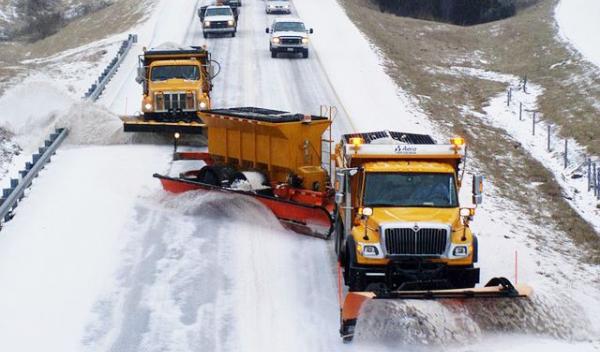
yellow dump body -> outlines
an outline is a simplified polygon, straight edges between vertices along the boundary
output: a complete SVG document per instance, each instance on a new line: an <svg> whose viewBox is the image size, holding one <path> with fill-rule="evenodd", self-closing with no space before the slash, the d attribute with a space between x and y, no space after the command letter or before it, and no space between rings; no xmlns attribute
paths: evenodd
<svg viewBox="0 0 600 352"><path fill-rule="evenodd" d="M262 171L269 177L270 181L283 182L289 182L290 176L298 176L302 184L301 188L323 192L327 179L326 171L321 167L321 147L322 135L330 125L330 121L324 117L285 113L278 111L254 108L235 108L229 109L213 110L202 112L201 117L208 127L209 152L214 159L236 167L243 170L254 169Z"/></svg>

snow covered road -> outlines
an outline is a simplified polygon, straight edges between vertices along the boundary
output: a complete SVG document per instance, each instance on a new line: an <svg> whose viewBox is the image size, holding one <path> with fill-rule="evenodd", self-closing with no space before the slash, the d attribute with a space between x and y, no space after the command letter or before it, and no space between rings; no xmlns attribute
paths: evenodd
<svg viewBox="0 0 600 352"><path fill-rule="evenodd" d="M439 347L400 345L405 339L377 340L359 337L352 346L342 345L338 333L338 314L335 265L330 243L284 231L271 213L252 201L232 196L192 193L176 196L163 192L158 181L150 176L155 172L178 172L181 166L170 161L171 147L151 145L85 146L81 137L66 148L62 148L52 164L41 175L29 197L19 206L17 217L3 228L0 244L0 351L364 351L435 350ZM137 28L139 43L108 87L100 102L117 115L138 110L141 89L134 80L137 57L143 46L152 47L167 42L186 45L206 45L224 69L214 82L213 101L214 107L257 106L301 112L319 113L319 105L334 105L340 110L334 124L334 136L358 129L392 129L430 132L434 129L385 74L378 58L334 0L296 2L297 10L314 30L310 59L270 58L265 28L274 17L264 14L264 1L246 0L241 10L237 37L204 39L196 13L197 1L160 0L148 21ZM547 328L536 326L535 318L567 316L577 309L564 300L566 310L544 311L527 319L527 324L501 327L490 334L463 312L409 305L410 317L422 317L420 330L414 326L419 319L401 320L398 326L416 336L412 342L429 344L428 334L436 333L434 343L445 337L455 344L443 347L447 350L505 350L507 341L520 341L520 351L530 351L541 345L548 350L591 350L595 347L521 335L533 331L541 334L572 337L572 330L585 330L585 316L571 327L569 317ZM512 255L515 241L504 241L502 235L518 227L502 204L486 205L481 216L482 239L494 244L482 250L484 276L512 271ZM524 277L534 276L538 266L523 248ZM115 138L99 128L97 140ZM348 52L360 59L348 60ZM335 27L327 18L337 18Z"/></svg>

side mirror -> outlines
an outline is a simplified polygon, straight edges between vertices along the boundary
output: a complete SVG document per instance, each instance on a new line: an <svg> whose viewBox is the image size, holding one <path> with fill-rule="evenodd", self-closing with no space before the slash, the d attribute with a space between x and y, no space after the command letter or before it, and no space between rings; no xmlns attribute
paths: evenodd
<svg viewBox="0 0 600 352"><path fill-rule="evenodd" d="M482 204L483 194L483 183L484 177L475 175L473 177L473 204L478 205Z"/></svg>
<svg viewBox="0 0 600 352"><path fill-rule="evenodd" d="M365 217L369 217L373 215L373 209L369 207L366 207L362 209L362 215Z"/></svg>
<svg viewBox="0 0 600 352"><path fill-rule="evenodd" d="M314 32L313 28L310 28L309 30L309 34L313 34Z"/></svg>
<svg viewBox="0 0 600 352"><path fill-rule="evenodd" d="M213 64L210 64L209 69L209 73L208 71L209 76L209 80L212 80L215 76L215 68Z"/></svg>
<svg viewBox="0 0 600 352"><path fill-rule="evenodd" d="M138 67L137 72L136 81L138 84L142 84L146 79L146 68L144 67Z"/></svg>
<svg viewBox="0 0 600 352"><path fill-rule="evenodd" d="M267 34L270 32L269 28L266 28L265 31Z"/></svg>

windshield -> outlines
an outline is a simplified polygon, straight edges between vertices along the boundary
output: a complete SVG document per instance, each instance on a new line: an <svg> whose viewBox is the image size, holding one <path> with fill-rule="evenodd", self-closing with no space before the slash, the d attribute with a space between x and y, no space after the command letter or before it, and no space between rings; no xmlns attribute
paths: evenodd
<svg viewBox="0 0 600 352"><path fill-rule="evenodd" d="M151 81L162 81L170 79L199 80L200 76L199 74L199 70L197 66L188 65L186 66L160 66L152 68L152 72Z"/></svg>
<svg viewBox="0 0 600 352"><path fill-rule="evenodd" d="M205 16L231 16L232 14L231 9L229 8L209 8L211 9L207 9L205 13Z"/></svg>
<svg viewBox="0 0 600 352"><path fill-rule="evenodd" d="M285 31L300 32L304 32L305 30L304 24L300 22L278 22L273 25L273 31L276 32Z"/></svg>
<svg viewBox="0 0 600 352"><path fill-rule="evenodd" d="M367 173L366 177L364 197L364 206L373 207L458 207L456 188L453 174L439 173Z"/></svg>

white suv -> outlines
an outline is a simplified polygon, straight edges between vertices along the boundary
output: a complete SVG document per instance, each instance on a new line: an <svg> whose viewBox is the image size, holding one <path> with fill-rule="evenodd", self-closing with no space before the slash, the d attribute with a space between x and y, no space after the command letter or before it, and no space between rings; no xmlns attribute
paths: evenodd
<svg viewBox="0 0 600 352"><path fill-rule="evenodd" d="M201 17L204 38L207 38L209 34L228 34L232 37L235 37L237 25L233 11L229 6L208 6L205 10L203 18Z"/></svg>
<svg viewBox="0 0 600 352"><path fill-rule="evenodd" d="M308 44L309 42L308 33L313 34L313 28L307 30L303 22L299 19L276 18L273 22L271 28L266 28L266 33L271 33L270 42L271 58L276 58L278 53L289 53L293 54L298 53L302 53L303 58L308 58L309 54Z"/></svg>
<svg viewBox="0 0 600 352"><path fill-rule="evenodd" d="M275 13L290 14L291 12L291 8L289 0L267 0L266 3L266 13L269 14Z"/></svg>

